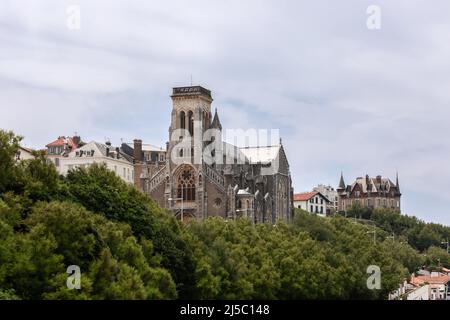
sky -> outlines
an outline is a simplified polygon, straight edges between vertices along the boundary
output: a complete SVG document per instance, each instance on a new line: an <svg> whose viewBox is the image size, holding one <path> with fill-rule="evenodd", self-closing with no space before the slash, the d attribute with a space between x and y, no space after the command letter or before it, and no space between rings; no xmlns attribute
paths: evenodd
<svg viewBox="0 0 450 320"><path fill-rule="evenodd" d="M337 1L259 0L158 1L4 0L0 4L0 128L12 130L25 137L24 146L42 148L60 135L72 135L76 132L86 141L110 139L114 145L140 138L146 143L166 146L171 108L171 87L193 84L210 88L224 128L279 129L290 166L295 192L307 191L319 183L337 186L341 170L348 185L358 176L388 176L394 181L398 170L402 194L402 213L450 226L450 1L388 0L384 1L346 0ZM380 11L378 28L367 28L373 12L367 9L376 4Z"/></svg>

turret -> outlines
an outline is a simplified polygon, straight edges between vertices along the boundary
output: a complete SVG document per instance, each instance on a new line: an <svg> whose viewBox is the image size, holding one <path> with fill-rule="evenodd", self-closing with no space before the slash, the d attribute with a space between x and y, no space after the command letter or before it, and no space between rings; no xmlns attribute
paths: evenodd
<svg viewBox="0 0 450 320"><path fill-rule="evenodd" d="M214 116L211 126L211 128L216 129L222 130L222 126L217 112L217 108L216 107Z"/></svg>
<svg viewBox="0 0 450 320"><path fill-rule="evenodd" d="M339 185L338 190L345 190L346 187L343 176L343 174L341 171L341 175Z"/></svg>

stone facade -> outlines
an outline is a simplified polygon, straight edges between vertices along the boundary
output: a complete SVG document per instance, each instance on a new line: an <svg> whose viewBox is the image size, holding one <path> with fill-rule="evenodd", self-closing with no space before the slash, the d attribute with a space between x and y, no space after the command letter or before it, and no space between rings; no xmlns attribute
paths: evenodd
<svg viewBox="0 0 450 320"><path fill-rule="evenodd" d="M281 141L278 145L241 148L236 147L222 141L222 127L216 110L213 118L211 111L212 97L210 91L200 86L173 88L171 122L169 129L169 139L164 163L157 163L150 161L136 161L136 186L154 198L161 206L170 210L181 219L202 219L212 216L219 216L226 218L247 217L256 223L261 222L275 223L279 220L288 221L292 218L293 206L292 202L293 194L289 165ZM135 140L135 150L139 148L140 140ZM213 161L206 161L205 157L213 159Z"/></svg>
<svg viewBox="0 0 450 320"><path fill-rule="evenodd" d="M361 206L374 209L377 208L389 208L401 211L400 199L401 195L397 174L395 185L389 178L383 178L379 176L372 178L367 175L364 177L359 177L350 185L346 185L342 173L341 176L339 186L337 189L339 199L338 210L345 213L352 205L357 203Z"/></svg>

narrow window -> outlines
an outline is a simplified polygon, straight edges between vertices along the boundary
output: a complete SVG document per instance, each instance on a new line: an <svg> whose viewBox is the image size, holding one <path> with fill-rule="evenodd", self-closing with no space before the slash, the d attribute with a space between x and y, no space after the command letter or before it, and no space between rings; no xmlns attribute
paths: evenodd
<svg viewBox="0 0 450 320"><path fill-rule="evenodd" d="M181 111L180 116L180 127L181 129L185 129L186 128L185 121L186 115L185 117L185 112L183 111Z"/></svg>
<svg viewBox="0 0 450 320"><path fill-rule="evenodd" d="M194 134L194 119L193 112L191 111L189 111L188 115L189 131L190 135L193 136Z"/></svg>

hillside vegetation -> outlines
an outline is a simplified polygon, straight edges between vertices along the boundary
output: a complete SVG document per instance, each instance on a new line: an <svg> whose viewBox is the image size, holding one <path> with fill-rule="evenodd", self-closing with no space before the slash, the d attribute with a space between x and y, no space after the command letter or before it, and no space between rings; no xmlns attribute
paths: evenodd
<svg viewBox="0 0 450 320"><path fill-rule="evenodd" d="M321 218L298 210L291 224L281 223L252 225L248 220L227 221L218 217L182 225L152 200L121 180L103 166L93 166L72 171L65 177L58 176L54 166L45 160L43 154L36 154L36 159L16 163L14 159L21 139L13 133L0 130L0 299L348 299L383 299L409 274L423 265L450 266L450 256L440 247L442 239L450 236L450 228L435 224L430 224L387 210L369 212L360 208L353 208L351 213L361 217L360 223L345 217ZM381 290L368 290L366 283L368 276L366 270L372 264L381 268ZM67 266L78 265L81 271L81 290L67 288ZM376 242L370 233L376 230ZM389 238L393 231L396 235L394 239Z"/></svg>

